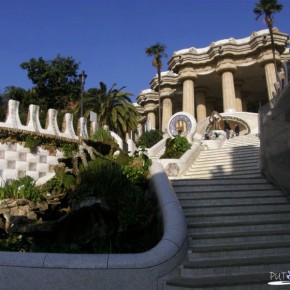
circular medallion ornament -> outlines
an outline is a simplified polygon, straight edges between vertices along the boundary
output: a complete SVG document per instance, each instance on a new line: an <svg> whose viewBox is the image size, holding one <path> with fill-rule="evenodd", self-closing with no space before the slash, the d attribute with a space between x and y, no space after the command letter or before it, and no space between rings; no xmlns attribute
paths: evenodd
<svg viewBox="0 0 290 290"><path fill-rule="evenodd" d="M195 133L196 129L196 121L194 117L188 113L184 112L180 112L175 114L170 118L168 126L168 130L169 134L171 137L180 136L185 136L192 135Z"/></svg>

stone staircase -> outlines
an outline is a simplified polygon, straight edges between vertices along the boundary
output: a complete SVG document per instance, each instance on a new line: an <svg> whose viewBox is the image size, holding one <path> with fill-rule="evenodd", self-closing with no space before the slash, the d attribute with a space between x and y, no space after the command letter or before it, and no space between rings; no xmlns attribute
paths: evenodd
<svg viewBox="0 0 290 290"><path fill-rule="evenodd" d="M159 160L162 155L163 155L165 151L165 147L162 148L162 149L157 152L157 153L152 156L150 156L150 159L154 162Z"/></svg>
<svg viewBox="0 0 290 290"><path fill-rule="evenodd" d="M265 180L259 172L259 139L252 135L235 137L227 141L221 149L202 151L198 159L180 180L171 180L184 211L188 225L189 247L187 259L179 268L177 275L166 279L163 284L163 290L216 289L279 289L267 284L270 280L270 272L285 272L290 271L290 202L279 189ZM290 289L290 285L286 286L279 286L280 289Z"/></svg>

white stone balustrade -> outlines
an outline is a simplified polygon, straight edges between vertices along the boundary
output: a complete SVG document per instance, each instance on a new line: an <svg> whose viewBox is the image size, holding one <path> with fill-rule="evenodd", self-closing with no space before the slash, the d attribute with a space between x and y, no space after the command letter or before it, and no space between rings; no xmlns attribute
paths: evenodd
<svg viewBox="0 0 290 290"><path fill-rule="evenodd" d="M26 176L30 176L36 180L54 172L54 168L58 163L58 159L63 157L63 153L58 150L51 152L40 147L39 146L36 153L30 152L30 149L26 148L20 143L12 143L8 142L3 144L0 143L0 186L3 185L3 181L20 178ZM19 115L19 102L15 100L9 100L8 105L7 114L5 122L0 122L0 128L8 128L49 135L50 138L54 136L76 140L80 138L85 139L89 137L86 118L80 118L79 123L79 136L77 135L73 125L73 114L66 113L64 117L62 130L60 130L57 121L57 111L53 109L49 109L47 118L48 118L46 128L42 128L39 118L39 106L31 104L29 107L27 125L22 125ZM111 135L122 150L124 148L123 141L116 133L109 131ZM96 121L90 123L90 134L94 133L98 127ZM132 154L136 149L131 139L130 148Z"/></svg>
<svg viewBox="0 0 290 290"><path fill-rule="evenodd" d="M48 119L47 128L42 128L39 118L39 106L31 104L29 107L29 118L27 125L22 125L19 115L19 102L14 100L9 100L8 105L8 113L5 122L0 122L0 127L2 127L18 129L45 134L54 135L67 138L76 139L80 138L75 134L75 131L73 125L73 118L72 114L66 113L64 119L65 127L63 133L59 128L57 122L57 111L53 109L48 109ZM81 137L86 138L88 137L86 126L86 119L81 120L81 132L83 133Z"/></svg>

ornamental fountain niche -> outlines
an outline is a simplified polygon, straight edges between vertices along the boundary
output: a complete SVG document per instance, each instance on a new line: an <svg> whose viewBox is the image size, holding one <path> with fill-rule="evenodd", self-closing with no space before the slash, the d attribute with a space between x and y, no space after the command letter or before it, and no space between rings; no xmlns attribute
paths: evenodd
<svg viewBox="0 0 290 290"><path fill-rule="evenodd" d="M192 140L197 128L197 123L194 117L190 114L186 112L178 112L171 117L168 123L168 127L167 129L170 137L182 136L186 137L191 144Z"/></svg>

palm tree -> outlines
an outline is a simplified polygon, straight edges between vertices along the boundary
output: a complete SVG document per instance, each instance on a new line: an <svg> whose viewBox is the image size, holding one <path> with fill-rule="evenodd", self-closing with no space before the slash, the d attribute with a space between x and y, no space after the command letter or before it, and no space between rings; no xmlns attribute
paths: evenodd
<svg viewBox="0 0 290 290"><path fill-rule="evenodd" d="M257 19L263 15L265 15L264 19L268 27L270 35L271 41L271 46L273 55L273 59L275 70L276 78L278 82L279 80L277 66L275 55L275 46L273 34L273 14L279 12L283 9L283 5L278 3L278 0L260 0L256 5L256 6L253 10L253 12L257 15L256 19Z"/></svg>
<svg viewBox="0 0 290 290"><path fill-rule="evenodd" d="M161 106L160 97L161 77L161 73L162 63L161 58L163 57L167 57L167 55L165 52L166 46L157 42L156 44L149 47L145 49L147 56L154 56L154 58L152 62L152 64L157 70L158 79L158 83L159 103L159 130L161 130Z"/></svg>
<svg viewBox="0 0 290 290"><path fill-rule="evenodd" d="M97 117L99 125L102 126L107 125L111 130L124 137L126 133L137 128L138 123L140 116L138 112L136 107L132 103L130 96L133 94L126 92L121 91L126 87L119 88L121 89L116 89L116 83L108 90L106 84L100 81L100 88L95 88L90 90L90 93L87 99L86 98L84 103L87 109L85 115L88 115L89 111L93 111L97 113Z"/></svg>

